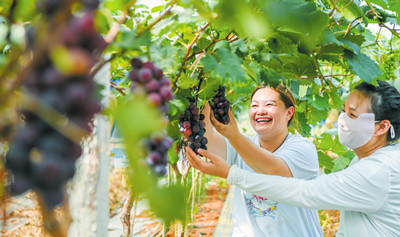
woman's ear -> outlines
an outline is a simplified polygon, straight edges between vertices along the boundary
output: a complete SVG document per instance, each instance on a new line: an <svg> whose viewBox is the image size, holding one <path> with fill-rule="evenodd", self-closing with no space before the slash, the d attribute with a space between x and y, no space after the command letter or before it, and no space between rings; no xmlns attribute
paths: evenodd
<svg viewBox="0 0 400 237"><path fill-rule="evenodd" d="M294 115L294 107L293 106L289 107L289 109L287 111L287 115L289 121Z"/></svg>
<svg viewBox="0 0 400 237"><path fill-rule="evenodd" d="M384 135L388 132L389 132L390 127L391 125L389 120L384 120L376 124L377 126L375 131L375 135L378 136Z"/></svg>

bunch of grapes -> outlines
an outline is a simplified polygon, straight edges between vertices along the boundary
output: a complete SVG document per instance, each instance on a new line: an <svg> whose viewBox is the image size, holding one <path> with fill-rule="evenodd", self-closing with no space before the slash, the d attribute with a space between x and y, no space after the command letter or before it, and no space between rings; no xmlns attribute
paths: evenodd
<svg viewBox="0 0 400 237"><path fill-rule="evenodd" d="M89 73L95 61L95 53L103 50L106 45L103 38L94 30L93 13L87 12L82 18L71 17L60 31L61 38L59 43L68 53L72 60L65 68L60 68L54 64L48 48L39 58L40 60L34 63L32 68L22 80L22 87L25 93L30 94L48 108L55 111L71 124L79 125L87 133L82 133L82 137L92 130L91 122L95 114L101 111L101 106L96 95L94 82ZM75 162L80 156L82 152L81 146L76 143L78 139L71 140L71 137L67 137L54 127L54 123L61 127L65 125L50 116L41 117L28 108L19 111L23 121L18 127L9 147L6 157L6 166L12 173L9 191L12 195L18 195L30 189L37 191L50 209L58 204L63 203L65 194L64 189L66 182L73 177L75 170ZM48 122L53 121L51 126Z"/></svg>
<svg viewBox="0 0 400 237"><path fill-rule="evenodd" d="M384 56L387 56L385 57L383 67L384 65L383 75L386 79L387 80L392 80L396 78L395 73L396 67L396 63L398 60L398 54L397 52L393 52Z"/></svg>
<svg viewBox="0 0 400 237"><path fill-rule="evenodd" d="M195 105L194 101L190 99L190 103L184 113L180 115L179 122L179 128L181 133L183 133L185 140L189 141L189 145L198 155L197 151L199 148L208 149L206 145L208 142L207 138L204 135L206 130L205 128L205 124L204 120L205 116L203 114L199 114L199 109Z"/></svg>
<svg viewBox="0 0 400 237"><path fill-rule="evenodd" d="M77 2L81 2L88 9L92 10L98 7L99 3L99 0L61 0L63 1L55 0L39 0L36 2L36 6L37 10L44 13L47 18L52 17L58 13L60 11L64 11L65 9L70 7L73 3Z"/></svg>
<svg viewBox="0 0 400 237"><path fill-rule="evenodd" d="M146 139L144 143L145 144L146 154L148 154L145 160L147 165L150 166L151 170L159 177L163 176L167 173L168 157L168 150L172 147L173 143L173 139L165 135L163 136L158 134L154 134L150 139Z"/></svg>
<svg viewBox="0 0 400 237"><path fill-rule="evenodd" d="M145 90L147 94L148 99L153 105L158 106L162 113L166 113L170 110L167 102L173 99L173 94L169 86L170 82L168 78L163 75L163 71L151 62L147 62L143 63L140 59L136 58L131 60L132 69L128 77L135 83L133 90L140 88Z"/></svg>
<svg viewBox="0 0 400 237"><path fill-rule="evenodd" d="M213 111L215 118L220 122L224 124L228 124L230 121L228 113L230 104L230 102L225 96L225 87L223 86L219 86L219 87L216 92L217 92L215 96L213 98L211 102L212 102L210 106Z"/></svg>

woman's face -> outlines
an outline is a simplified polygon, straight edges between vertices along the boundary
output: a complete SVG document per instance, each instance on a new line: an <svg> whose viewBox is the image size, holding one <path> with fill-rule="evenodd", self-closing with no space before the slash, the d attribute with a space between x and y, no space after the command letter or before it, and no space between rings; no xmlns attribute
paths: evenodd
<svg viewBox="0 0 400 237"><path fill-rule="evenodd" d="M371 106L370 101L366 96L359 91L355 90L355 91L351 92L347 98L345 102L343 107L342 112L347 113L347 115L351 118L358 118L359 114L366 113L370 113L369 109L367 109Z"/></svg>
<svg viewBox="0 0 400 237"><path fill-rule="evenodd" d="M281 100L278 92L270 88L262 88L257 91L253 96L251 103L249 112L250 122L252 126L259 135L267 134L272 135L287 131L287 125L289 120L293 115L293 107L286 109L284 104Z"/></svg>

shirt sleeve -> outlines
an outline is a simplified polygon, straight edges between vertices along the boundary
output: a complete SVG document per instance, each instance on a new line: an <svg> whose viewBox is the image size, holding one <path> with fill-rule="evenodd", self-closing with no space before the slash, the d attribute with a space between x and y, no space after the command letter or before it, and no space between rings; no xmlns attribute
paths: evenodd
<svg viewBox="0 0 400 237"><path fill-rule="evenodd" d="M295 206L316 209L334 209L360 211L367 213L372 213L378 210L384 203L389 190L390 180L389 182L390 173L387 166L378 162L362 160L351 167L339 172L321 176L312 180L306 180L254 173L241 169L236 166L232 166L227 177L228 184L235 185L244 190L267 198Z"/></svg>
<svg viewBox="0 0 400 237"><path fill-rule="evenodd" d="M275 152L274 154L284 160L291 172L294 178L309 179L315 178L318 176L319 170L318 156L317 151L314 144L310 141L304 138L290 142L290 143L281 150L279 152Z"/></svg>

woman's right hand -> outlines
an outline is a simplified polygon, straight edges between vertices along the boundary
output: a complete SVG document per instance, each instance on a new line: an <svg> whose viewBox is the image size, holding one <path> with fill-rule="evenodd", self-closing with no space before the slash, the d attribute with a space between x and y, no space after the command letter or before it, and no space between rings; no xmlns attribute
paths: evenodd
<svg viewBox="0 0 400 237"><path fill-rule="evenodd" d="M233 138L238 137L240 134L240 132L233 114L230 107L228 112L229 118L230 120L228 124L224 124L218 121L214 116L214 114L212 110L211 109L211 114L210 118L213 125L218 132L229 140Z"/></svg>

